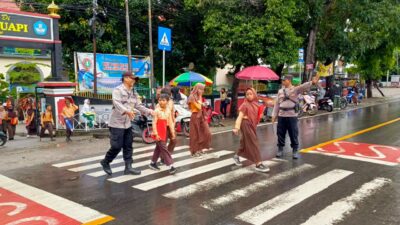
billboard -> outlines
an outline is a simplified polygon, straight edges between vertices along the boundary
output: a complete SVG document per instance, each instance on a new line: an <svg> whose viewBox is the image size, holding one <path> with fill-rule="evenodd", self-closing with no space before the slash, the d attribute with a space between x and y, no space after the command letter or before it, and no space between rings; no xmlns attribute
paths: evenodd
<svg viewBox="0 0 400 225"><path fill-rule="evenodd" d="M128 71L128 58L126 55L108 54L96 54L97 85L98 93L112 93L113 89L121 84L121 79L123 72ZM93 53L76 53L76 59L75 61L77 70L77 78L78 86L80 91L92 91L94 82L93 71L94 66L93 63ZM132 58L132 69L136 76L143 78L148 78L150 71L150 60L149 56L144 58Z"/></svg>
<svg viewBox="0 0 400 225"><path fill-rule="evenodd" d="M31 41L54 41L53 32L53 23L52 19L46 15L41 16L37 14L33 14L29 15L16 12L13 12L0 8L0 39L8 39Z"/></svg>

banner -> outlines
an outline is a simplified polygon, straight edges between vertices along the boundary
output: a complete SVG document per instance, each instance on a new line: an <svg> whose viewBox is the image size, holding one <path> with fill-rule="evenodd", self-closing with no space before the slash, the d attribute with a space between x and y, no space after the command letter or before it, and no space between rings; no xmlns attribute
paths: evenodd
<svg viewBox="0 0 400 225"><path fill-rule="evenodd" d="M317 68L319 69L317 70L318 74L322 77L325 77L333 75L333 63L330 64L326 66L322 63L320 62L316 63L318 64Z"/></svg>
<svg viewBox="0 0 400 225"><path fill-rule="evenodd" d="M128 70L128 58L126 55L106 54L96 54L97 85L98 93L112 93L112 90L121 84L121 80L122 74ZM94 83L93 70L93 53L77 53L77 57L76 61L78 70L77 78L80 91L92 91ZM132 58L132 69L136 76L143 78L147 78L150 73L150 57L144 58Z"/></svg>

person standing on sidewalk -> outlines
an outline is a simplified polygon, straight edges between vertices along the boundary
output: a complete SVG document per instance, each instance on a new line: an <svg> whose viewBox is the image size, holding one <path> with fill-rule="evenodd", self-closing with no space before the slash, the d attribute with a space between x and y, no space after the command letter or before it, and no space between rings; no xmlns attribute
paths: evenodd
<svg viewBox="0 0 400 225"><path fill-rule="evenodd" d="M133 150L132 146L133 140L131 125L131 121L133 120L135 115L134 110L137 109L143 114L152 115L154 114L153 110L147 108L142 105L139 100L133 89L135 83L140 79L130 72L124 72L122 79L123 83L121 85L114 89L112 94L113 106L112 112L109 123L110 135L110 144L111 146L104 158L100 163L103 169L108 175L112 174L110 163L114 160L121 150L122 147L123 151L123 156L125 163L125 167L124 174L140 175L142 171L132 168L132 163L133 161L132 156Z"/></svg>
<svg viewBox="0 0 400 225"><path fill-rule="evenodd" d="M78 108L79 107L74 104L73 104L70 98L66 98L65 100L66 106L64 107L62 111L62 115L63 115L66 127L66 141L68 142L72 141L71 138L71 137L73 133L73 119L75 115L75 112Z"/></svg>
<svg viewBox="0 0 400 225"><path fill-rule="evenodd" d="M9 139L10 140L14 140L15 133L16 131L16 127L18 123L18 117L17 113L14 108L13 104L11 103L11 99L8 99L6 105L6 110L7 114L6 118L7 124L7 131Z"/></svg>
<svg viewBox="0 0 400 225"><path fill-rule="evenodd" d="M242 134L240 141L240 146L237 152L233 158L236 165L241 166L242 164L238 156L240 156L245 158L256 164L255 170L262 172L267 172L270 170L268 166L263 165L261 158L258 140L257 135L257 125L261 119L262 111L263 107L260 107L258 103L257 93L252 87L246 90L246 94L244 103L240 106L239 111L239 115L236 121L233 131L234 135L239 135L240 130Z"/></svg>
<svg viewBox="0 0 400 225"><path fill-rule="evenodd" d="M286 133L288 132L290 137L291 145L293 153L293 159L298 159L299 155L298 150L299 150L298 133L298 111L301 110L298 106L298 95L310 89L312 84L317 84L319 80L319 75L317 74L311 81L295 87L292 85L293 75L287 75L283 77L282 82L283 87L279 91L275 103L272 116L272 124L278 119L277 131L278 141L278 151L275 157L279 158L283 156L283 150L285 143Z"/></svg>
<svg viewBox="0 0 400 225"><path fill-rule="evenodd" d="M226 90L225 88L222 88L220 92L220 102L221 100L220 107L220 112L223 114L224 118L225 120L227 115L226 109L227 111L228 101L229 101Z"/></svg>
<svg viewBox="0 0 400 225"><path fill-rule="evenodd" d="M51 141L55 141L55 139L53 137L53 132L54 122L52 110L52 106L50 105L46 105L46 111L42 113L41 120L41 124L40 141L44 135L46 129L48 130Z"/></svg>
<svg viewBox="0 0 400 225"><path fill-rule="evenodd" d="M34 107L32 103L29 103L27 107L25 123L26 125L27 134L27 138L31 137L33 134L35 137L36 133L36 119Z"/></svg>
<svg viewBox="0 0 400 225"><path fill-rule="evenodd" d="M202 109L203 103L203 99L202 97L205 89L205 85L201 83L197 83L194 87L190 95L188 100L188 104L189 108L192 113L190 121L190 129L189 133L190 143L189 143L192 156L196 158L201 158L205 151L210 150L211 142L211 133L204 114Z"/></svg>
<svg viewBox="0 0 400 225"><path fill-rule="evenodd" d="M175 140L176 135L175 133L173 121L171 115L171 111L168 103L170 99L170 95L167 94L162 91L159 98L158 102L158 106L155 111L155 115L153 118L153 135L156 142L156 147L153 154L149 167L154 170L161 170L157 165L158 158L162 158L163 162L170 167L169 173L172 174L176 173L176 169L173 164L173 160L171 155L172 153L167 148L166 141L170 135L171 140Z"/></svg>

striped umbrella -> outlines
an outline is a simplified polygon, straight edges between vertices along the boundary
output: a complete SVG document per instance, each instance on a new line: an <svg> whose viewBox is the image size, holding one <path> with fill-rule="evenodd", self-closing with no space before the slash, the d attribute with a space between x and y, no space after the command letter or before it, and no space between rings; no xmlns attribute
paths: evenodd
<svg viewBox="0 0 400 225"><path fill-rule="evenodd" d="M172 80L170 81L170 85L173 86L193 86L197 83L203 83L207 86L212 86L213 82L213 81L205 76L195 72L189 71L179 75Z"/></svg>

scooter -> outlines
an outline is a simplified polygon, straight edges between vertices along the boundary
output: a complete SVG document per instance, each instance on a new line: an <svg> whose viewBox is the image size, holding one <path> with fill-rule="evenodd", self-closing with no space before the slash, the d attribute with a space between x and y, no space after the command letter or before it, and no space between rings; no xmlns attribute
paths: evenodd
<svg viewBox="0 0 400 225"><path fill-rule="evenodd" d="M324 98L319 100L318 103L318 108L321 110L325 110L329 112L332 112L333 110L333 101L328 97L324 97Z"/></svg>
<svg viewBox="0 0 400 225"><path fill-rule="evenodd" d="M206 119L209 126L226 126L221 122L222 120L222 114L215 111L214 111L209 102L206 101L204 105L205 105L204 108L206 116Z"/></svg>
<svg viewBox="0 0 400 225"><path fill-rule="evenodd" d="M307 94L303 95L300 95L299 97L300 109L298 115L300 117L304 115L306 113L309 115L313 115L317 114L318 109L316 104L315 103L315 96Z"/></svg>
<svg viewBox="0 0 400 225"><path fill-rule="evenodd" d="M151 137L153 129L152 128L152 121L151 117L147 117L141 114L139 111L135 110L135 117L133 121L131 123L131 127L133 135L133 138L137 137L141 138L143 142L147 144L151 144L155 142L155 140Z"/></svg>
<svg viewBox="0 0 400 225"><path fill-rule="evenodd" d="M0 131L0 146L2 146L6 144L7 140L7 135L2 131Z"/></svg>
<svg viewBox="0 0 400 225"><path fill-rule="evenodd" d="M189 127L191 115L191 112L183 107L181 104L174 104L175 112L175 121L176 119L175 129L177 133L183 133L187 138L189 135Z"/></svg>

